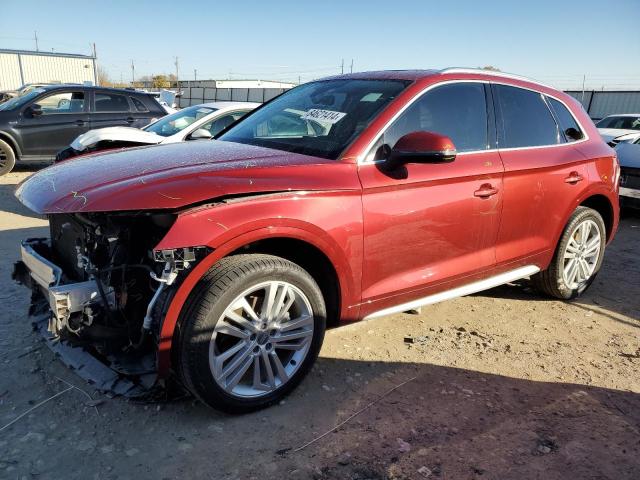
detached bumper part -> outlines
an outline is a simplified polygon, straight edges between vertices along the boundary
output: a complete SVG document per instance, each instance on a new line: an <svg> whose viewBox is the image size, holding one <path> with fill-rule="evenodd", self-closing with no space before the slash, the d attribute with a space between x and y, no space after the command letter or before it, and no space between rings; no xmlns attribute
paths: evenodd
<svg viewBox="0 0 640 480"><path fill-rule="evenodd" d="M67 325L70 316L74 313L81 313L89 304L102 302L96 280L65 284L62 283L62 269L37 252L37 248L49 248L50 246L47 240L39 239L28 239L21 244L21 251L22 265L26 268L32 280L41 288L56 321L58 330L63 326ZM113 289L109 288L104 291L108 302L112 307L115 303L115 295ZM24 278L24 268L16 266L14 273L14 278Z"/></svg>

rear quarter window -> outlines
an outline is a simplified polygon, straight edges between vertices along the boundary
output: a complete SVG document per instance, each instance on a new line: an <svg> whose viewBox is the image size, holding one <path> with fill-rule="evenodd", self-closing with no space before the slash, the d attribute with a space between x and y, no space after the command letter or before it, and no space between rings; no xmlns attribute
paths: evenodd
<svg viewBox="0 0 640 480"><path fill-rule="evenodd" d="M555 145L564 141L561 136L554 118L541 93L516 87L503 85L494 85L500 114L498 118L498 143L500 148L514 148Z"/></svg>
<svg viewBox="0 0 640 480"><path fill-rule="evenodd" d="M560 129L563 133L567 141L570 142L577 141L585 136L576 120L572 114L564 104L554 98L546 97L558 121Z"/></svg>

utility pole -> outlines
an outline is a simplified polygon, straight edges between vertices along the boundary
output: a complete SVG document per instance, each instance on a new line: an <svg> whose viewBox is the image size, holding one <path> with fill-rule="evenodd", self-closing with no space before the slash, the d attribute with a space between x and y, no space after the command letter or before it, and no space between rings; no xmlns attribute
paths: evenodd
<svg viewBox="0 0 640 480"><path fill-rule="evenodd" d="M585 88L586 78L586 74L583 75L582 89L582 93L581 104L582 102L584 106Z"/></svg>
<svg viewBox="0 0 640 480"><path fill-rule="evenodd" d="M341 74L344 74L344 59L342 59L341 66Z"/></svg>
<svg viewBox="0 0 640 480"><path fill-rule="evenodd" d="M197 69L194 69L194 81L197 81Z"/></svg>
<svg viewBox="0 0 640 480"><path fill-rule="evenodd" d="M179 91L179 59L176 55L175 59L176 77L176 91Z"/></svg>
<svg viewBox="0 0 640 480"><path fill-rule="evenodd" d="M353 73L353 66L354 62L353 59L351 60L350 73Z"/></svg>
<svg viewBox="0 0 640 480"><path fill-rule="evenodd" d="M37 35L37 31L34 31L34 36L36 51L39 51L38 39Z"/></svg>
<svg viewBox="0 0 640 480"><path fill-rule="evenodd" d="M135 68L133 59L132 58L131 63L132 80L131 83L132 87L134 87L135 79Z"/></svg>

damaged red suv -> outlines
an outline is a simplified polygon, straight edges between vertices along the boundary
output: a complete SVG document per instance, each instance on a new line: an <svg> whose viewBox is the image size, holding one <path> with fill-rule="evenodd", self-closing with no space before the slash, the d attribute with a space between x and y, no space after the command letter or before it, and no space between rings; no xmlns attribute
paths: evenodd
<svg viewBox="0 0 640 480"><path fill-rule="evenodd" d="M138 148L80 158L39 171L20 185L15 194L24 205L50 219L50 239L26 239L14 276L34 290L32 312L46 315L49 332L76 352L81 350L119 373L119 379L149 386L175 379L204 403L229 411L246 411L271 404L292 390L309 370L318 355L327 326L400 312L528 277L544 293L563 300L577 297L592 283L618 225L618 164L613 150L602 141L592 122L575 99L544 85L512 75L461 69L434 71L397 71L351 74L308 83L288 91L227 128L213 141Z"/></svg>

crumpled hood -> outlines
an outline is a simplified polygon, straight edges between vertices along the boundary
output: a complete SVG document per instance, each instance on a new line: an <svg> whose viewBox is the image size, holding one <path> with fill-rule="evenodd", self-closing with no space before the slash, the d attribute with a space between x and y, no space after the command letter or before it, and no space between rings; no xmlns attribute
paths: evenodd
<svg viewBox="0 0 640 480"><path fill-rule="evenodd" d="M602 128L598 128L598 131L605 142L609 142L619 136L631 133L638 133L638 130L624 129Z"/></svg>
<svg viewBox="0 0 640 480"><path fill-rule="evenodd" d="M71 143L71 147L77 151L83 151L87 148L96 145L98 142L107 140L114 141L127 141L151 145L160 143L165 138L154 133L131 127L109 127L92 130L80 135Z"/></svg>
<svg viewBox="0 0 640 480"><path fill-rule="evenodd" d="M124 149L116 152L104 152L68 160L39 171L20 184L16 190L16 196L25 206L40 214L141 210L175 209L227 195L298 190L354 189L357 182L357 174L347 175L350 164L271 149L222 141L190 142Z"/></svg>

